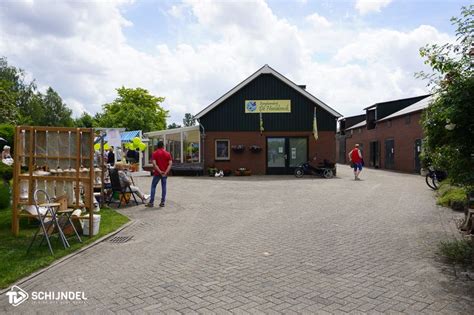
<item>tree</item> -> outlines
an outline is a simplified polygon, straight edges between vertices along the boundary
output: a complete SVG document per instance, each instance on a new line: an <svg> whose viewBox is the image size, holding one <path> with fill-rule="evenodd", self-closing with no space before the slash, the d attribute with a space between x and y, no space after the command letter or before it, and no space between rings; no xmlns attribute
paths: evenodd
<svg viewBox="0 0 474 315"><path fill-rule="evenodd" d="M28 107L28 99L36 87L34 81L29 83L25 82L25 76L24 71L13 66L9 66L6 58L1 56L0 61L0 115L6 122L14 124L21 122L21 118L23 115L22 110Z"/></svg>
<svg viewBox="0 0 474 315"><path fill-rule="evenodd" d="M417 75L428 80L428 84L433 87L434 102L424 111L422 122L425 135L423 159L438 168L446 170L454 183L469 186L474 186L474 108L473 104L474 96L473 50L474 26L474 5L461 8L461 16L451 18L452 24L456 26L456 34L457 40L455 44L435 45L428 45L420 49L420 53L432 70L431 74L421 73Z"/></svg>
<svg viewBox="0 0 474 315"><path fill-rule="evenodd" d="M83 112L82 115L74 120L74 125L77 127L87 128L91 128L93 127L95 122L94 117L93 117L86 112Z"/></svg>
<svg viewBox="0 0 474 315"><path fill-rule="evenodd" d="M185 127L194 126L196 123L196 118L190 113L185 113L185 115L183 119L183 126Z"/></svg>
<svg viewBox="0 0 474 315"><path fill-rule="evenodd" d="M44 95L39 94L42 103L38 109L37 107L37 116L33 117L33 123L37 125L46 126L56 126L71 127L75 124L72 118L72 112L62 100L58 93L49 87Z"/></svg>
<svg viewBox="0 0 474 315"><path fill-rule="evenodd" d="M144 132L166 129L166 118L169 112L165 110L159 105L164 101L164 98L151 95L147 90L140 88L135 89L122 87L117 89L118 97L111 103L103 104L103 113L95 116L98 120L98 126L102 127L119 128L125 128L129 130L141 130Z"/></svg>
<svg viewBox="0 0 474 315"><path fill-rule="evenodd" d="M44 95L36 90L36 85L34 80L30 82L26 81L24 71L13 66L9 66L6 57L0 58L0 115L6 122L14 124L57 126L72 126L73 122L71 115L72 111L63 102L60 96L50 87Z"/></svg>
<svg viewBox="0 0 474 315"><path fill-rule="evenodd" d="M167 129L172 129L181 128L181 126L175 123L171 123L173 124L169 124Z"/></svg>

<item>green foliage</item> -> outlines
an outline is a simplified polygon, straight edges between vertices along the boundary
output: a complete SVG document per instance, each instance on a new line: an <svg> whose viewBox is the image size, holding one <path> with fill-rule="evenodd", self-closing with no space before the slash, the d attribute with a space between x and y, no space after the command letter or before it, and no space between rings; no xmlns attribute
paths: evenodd
<svg viewBox="0 0 474 315"><path fill-rule="evenodd" d="M0 137L5 139L10 147L11 147L11 151L13 154L14 150L13 152L14 137L15 129L14 125L8 124L0 124ZM0 151L4 148L2 147L1 146Z"/></svg>
<svg viewBox="0 0 474 315"><path fill-rule="evenodd" d="M73 126L73 121L71 117L72 111L63 102L60 96L51 87L43 94L37 91L34 81L30 82L26 81L24 71L13 66L9 66L7 61L4 57L0 59L0 117L10 124L40 125L45 126Z"/></svg>
<svg viewBox="0 0 474 315"><path fill-rule="evenodd" d="M439 247L440 253L446 258L454 262L463 263L472 263L474 258L474 248L472 242L464 240L454 240L452 241L440 242Z"/></svg>
<svg viewBox="0 0 474 315"><path fill-rule="evenodd" d="M11 166L9 166L1 162L0 163L0 181L4 180L5 181L10 181L13 177L13 167Z"/></svg>
<svg viewBox="0 0 474 315"><path fill-rule="evenodd" d="M447 207L451 207L456 209L454 210L461 210L467 203L467 194L465 189L461 187L453 186L446 182L443 182L437 192L438 196L437 201L438 204Z"/></svg>
<svg viewBox="0 0 474 315"><path fill-rule="evenodd" d="M0 209L4 209L10 206L11 196L10 188L4 181L0 180Z"/></svg>
<svg viewBox="0 0 474 315"><path fill-rule="evenodd" d="M126 128L129 130L141 130L145 132L156 130L162 130L166 128L166 118L169 112L165 110L159 105L164 101L164 98L151 95L147 90L140 88L135 89L122 87L118 89L118 97L111 103L103 105L103 113L96 116L98 126L103 127Z"/></svg>
<svg viewBox="0 0 474 315"><path fill-rule="evenodd" d="M180 127L182 126L175 123L171 123L173 124L169 124L167 129L171 129L182 128Z"/></svg>
<svg viewBox="0 0 474 315"><path fill-rule="evenodd" d="M71 116L72 112L62 100L58 93L49 87L45 95L40 94L41 102L41 107L38 114L33 119L35 125L46 126L54 126L73 127L74 122Z"/></svg>
<svg viewBox="0 0 474 315"><path fill-rule="evenodd" d="M37 230L37 224L28 224L27 220L20 221L20 233L18 237L11 236L11 209L0 210L0 288L4 288L21 278L26 276L39 269L46 267L56 260L68 255L106 235L116 230L130 220L127 217L109 208L102 208L100 212L101 218L99 234L92 237L82 237L83 243L79 243L74 239L70 239L71 247L65 250L54 234L52 244L54 252L54 256L50 254L45 241L42 246L38 246L39 242L35 243L28 255L25 254L34 234Z"/></svg>
<svg viewBox="0 0 474 315"><path fill-rule="evenodd" d="M424 112L422 122L425 135L423 159L425 163L429 162L437 168L447 171L454 183L469 186L474 186L474 125L472 117L474 117L474 108L472 104L474 97L474 73L471 65L472 59L469 54L474 36L474 5L462 8L461 17L451 19L456 28L457 44L431 45L425 47L420 50L421 56L425 58L425 62L434 70L432 74L419 73L418 76L428 80L428 85L433 86L434 101Z"/></svg>
<svg viewBox="0 0 474 315"><path fill-rule="evenodd" d="M79 118L75 119L74 123L75 127L84 128L90 128L94 127L95 121L94 117L93 117L86 112L83 112L81 116Z"/></svg>
<svg viewBox="0 0 474 315"><path fill-rule="evenodd" d="M196 123L196 118L190 113L185 113L185 117L183 119L183 126L185 127L194 126Z"/></svg>

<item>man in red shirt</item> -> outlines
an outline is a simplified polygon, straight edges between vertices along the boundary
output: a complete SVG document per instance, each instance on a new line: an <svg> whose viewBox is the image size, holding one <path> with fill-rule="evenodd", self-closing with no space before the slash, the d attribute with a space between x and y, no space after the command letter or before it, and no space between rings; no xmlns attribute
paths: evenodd
<svg viewBox="0 0 474 315"><path fill-rule="evenodd" d="M148 204L145 205L148 207L153 207L157 183L161 180L162 194L161 198L160 207L165 207L166 189L167 177L172 165L172 159L171 154L164 149L164 145L162 141L159 141L157 150L154 151L152 155L152 162L154 170L154 174L151 187L151 193L150 200Z"/></svg>
<svg viewBox="0 0 474 315"><path fill-rule="evenodd" d="M354 149L349 152L349 159L353 166L354 170L354 179L356 180L360 180L359 175L362 169L363 163L362 153L361 152L359 148L359 144L355 144L355 145Z"/></svg>

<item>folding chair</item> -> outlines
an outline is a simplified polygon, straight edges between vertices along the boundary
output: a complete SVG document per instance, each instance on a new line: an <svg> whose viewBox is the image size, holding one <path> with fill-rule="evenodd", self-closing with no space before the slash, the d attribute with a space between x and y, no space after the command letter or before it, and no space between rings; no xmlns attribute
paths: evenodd
<svg viewBox="0 0 474 315"><path fill-rule="evenodd" d="M35 206L37 214L37 218L40 222L40 226L34 236L27 250L28 254L40 231L42 231L43 235L40 243L40 247L43 242L45 238L46 239L49 249L52 255L54 255L49 236L50 231L52 234L56 228L58 231L59 237L63 244L64 248L70 247L70 246L58 222L56 214L54 207L49 196L46 191L39 189L34 192L34 196ZM43 194L45 199L46 203L42 204L40 202L40 194ZM40 208L44 208L47 210L43 213L41 213Z"/></svg>
<svg viewBox="0 0 474 315"><path fill-rule="evenodd" d="M134 200L136 205L139 205L135 196L136 192L132 191L129 185L125 186L127 187L122 187L117 169L109 169L109 173L112 193L111 192L110 197L107 204L110 205L113 201L113 197L114 193L118 193L119 197L118 207L116 208L120 208L121 204L122 199L123 200L128 204L130 200L128 199L127 198L126 193L130 193Z"/></svg>

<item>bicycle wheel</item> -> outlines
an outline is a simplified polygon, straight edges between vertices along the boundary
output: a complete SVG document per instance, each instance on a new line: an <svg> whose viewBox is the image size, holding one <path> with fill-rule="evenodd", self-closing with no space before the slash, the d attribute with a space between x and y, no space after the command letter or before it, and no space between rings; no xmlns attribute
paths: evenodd
<svg viewBox="0 0 474 315"><path fill-rule="evenodd" d="M432 183L434 188L432 189L437 190L439 188L440 182L437 176L436 175L435 173L432 178Z"/></svg>
<svg viewBox="0 0 474 315"><path fill-rule="evenodd" d="M438 188L434 185L433 180L433 176L435 176L431 173L428 173L425 178L425 180L426 184L432 189L435 190Z"/></svg>

